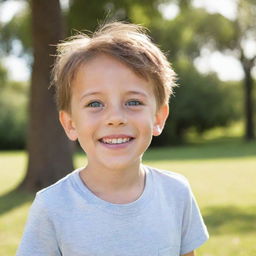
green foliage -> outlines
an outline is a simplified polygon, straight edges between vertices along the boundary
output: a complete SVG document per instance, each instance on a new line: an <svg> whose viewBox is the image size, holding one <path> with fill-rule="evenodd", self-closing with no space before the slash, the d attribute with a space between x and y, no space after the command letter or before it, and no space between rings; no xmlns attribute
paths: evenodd
<svg viewBox="0 0 256 256"><path fill-rule="evenodd" d="M237 34L232 21L226 18L220 14L210 14L206 12L202 9L195 9L193 14L191 14L190 19L195 19L195 22L194 22L197 45L200 47L207 45L212 48L214 47L221 50L229 47L231 48L235 46Z"/></svg>
<svg viewBox="0 0 256 256"><path fill-rule="evenodd" d="M179 76L178 82L179 86L175 91L175 95L171 98L170 105L170 115L166 123L166 126L162 136L153 140L153 145L168 145L184 141L186 132L193 127L198 133L202 133L210 129L219 126L227 126L230 122L238 119L239 117L235 105L237 95L233 92L233 88L230 86L224 86L214 74L206 75L199 74L197 70L192 65L185 61L180 61L176 67L176 71L178 72Z"/></svg>
<svg viewBox="0 0 256 256"><path fill-rule="evenodd" d="M232 98L232 88L224 87L215 74L203 75L199 74L195 68L187 63L178 63L177 69L180 76L178 82L181 86L177 91L176 98L176 102L173 102L173 107L175 107L177 114L177 118L183 123L187 122L195 126L199 133L213 127L226 125L231 121L235 120L236 116L233 107L234 98Z"/></svg>
<svg viewBox="0 0 256 256"><path fill-rule="evenodd" d="M7 82L8 77L6 68L4 68L1 64L0 62L0 89L2 90L5 86Z"/></svg>
<svg viewBox="0 0 256 256"><path fill-rule="evenodd" d="M185 56L191 60L199 56L202 47L207 47L211 49L225 49L228 47L234 48L236 44L237 34L233 22L218 14L209 14L204 9L196 8L186 8L181 10L177 17L171 20L165 20L154 17L149 25L150 30L156 42L167 52L171 62L175 62L179 60L179 58Z"/></svg>
<svg viewBox="0 0 256 256"><path fill-rule="evenodd" d="M108 3L110 9L112 5L111 1L109 4L106 0L92 1L91 1L89 6L87 1L81 1L77 0L79 1L72 1L70 8L67 14L68 35L71 31L69 30L93 30L97 27L98 23L98 22L102 22L107 13Z"/></svg>
<svg viewBox="0 0 256 256"><path fill-rule="evenodd" d="M125 20L133 22L143 24L145 27L149 24L152 17L160 17L161 15L157 8L157 4L165 1L149 0L144 0L140 1L132 0L114 0L110 1L104 0L93 1L88 4L88 2L81 0L71 1L71 5L69 11L67 12L67 16L68 32L70 33L71 30L85 30L94 31L98 25L105 21L116 19L119 20Z"/></svg>
<svg viewBox="0 0 256 256"><path fill-rule="evenodd" d="M0 100L0 149L19 149L24 148L25 144L25 138L27 123L27 115L26 110L28 89L26 85L21 83L15 82L9 82L5 87L1 89Z"/></svg>

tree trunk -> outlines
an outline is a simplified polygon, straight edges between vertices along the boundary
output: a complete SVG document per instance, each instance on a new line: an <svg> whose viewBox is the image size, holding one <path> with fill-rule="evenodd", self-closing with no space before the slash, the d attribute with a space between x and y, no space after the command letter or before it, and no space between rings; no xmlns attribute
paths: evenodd
<svg viewBox="0 0 256 256"><path fill-rule="evenodd" d="M244 97L245 116L246 120L245 121L245 139L248 141L255 139L254 126L253 100L253 79L251 73L252 67L246 63L245 62L243 66L245 74L244 83L245 99Z"/></svg>
<svg viewBox="0 0 256 256"><path fill-rule="evenodd" d="M30 117L27 145L29 157L27 173L19 188L31 191L36 191L53 183L68 173L73 170L72 155L72 144L68 140L58 120L58 115L54 100L54 92L53 88L49 89L51 69L54 61L54 56L56 49L55 45L63 38L63 24L59 0L53 0L49 1L43 0L31 0L32 16L32 35L34 47L34 60L31 85L29 113Z"/></svg>

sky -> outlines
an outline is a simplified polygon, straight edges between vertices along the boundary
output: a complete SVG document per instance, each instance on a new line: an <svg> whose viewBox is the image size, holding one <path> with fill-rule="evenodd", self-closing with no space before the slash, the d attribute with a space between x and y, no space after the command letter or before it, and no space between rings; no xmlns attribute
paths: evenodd
<svg viewBox="0 0 256 256"><path fill-rule="evenodd" d="M241 80L243 77L243 73L241 65L238 60L231 56L224 55L219 52L210 53L208 49L202 49L201 53L201 57L197 58L194 63L200 72L206 73L211 71L215 71L218 75L221 80ZM234 19L236 16L236 11L235 0L193 0L193 4L197 7L202 7L206 9L209 13L214 13L218 12L230 19ZM10 76L13 80L21 80L25 81L29 79L30 74L30 70L27 65L25 61L21 58L19 58L14 55L11 55L4 59L4 64L7 68ZM0 22L6 22L10 20L16 12L23 8L24 1L10 0L1 5L0 14ZM164 17L168 19L172 19L177 15L179 10L176 6L172 4L168 6L161 6L160 9L162 9ZM256 50L256 44L253 42L249 42L247 48L249 53ZM62 0L65 4L66 0Z"/></svg>

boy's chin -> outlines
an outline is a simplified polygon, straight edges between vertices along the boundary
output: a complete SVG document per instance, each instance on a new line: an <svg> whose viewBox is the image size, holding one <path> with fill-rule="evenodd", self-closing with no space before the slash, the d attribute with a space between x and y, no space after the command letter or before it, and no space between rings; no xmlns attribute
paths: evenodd
<svg viewBox="0 0 256 256"><path fill-rule="evenodd" d="M135 158L137 159L130 159L130 158L126 156L123 157L113 157L112 159L107 157L103 157L97 162L99 163L92 164L94 161L91 162L89 158L88 161L88 162L91 167L94 166L98 166L98 168L99 168L112 171L116 171L116 172L129 169L139 168L141 161L141 157Z"/></svg>

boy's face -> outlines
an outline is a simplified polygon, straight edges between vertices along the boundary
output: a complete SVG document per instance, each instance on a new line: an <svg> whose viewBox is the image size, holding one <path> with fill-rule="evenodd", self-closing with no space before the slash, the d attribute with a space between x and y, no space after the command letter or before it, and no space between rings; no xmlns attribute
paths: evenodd
<svg viewBox="0 0 256 256"><path fill-rule="evenodd" d="M106 55L99 55L80 67L72 84L71 113L60 111L60 120L69 138L72 140L78 139L82 148L86 152L88 160L88 165L98 168L103 167L112 168L124 168L139 163L143 154L148 147L152 138L152 134L156 136L160 134L168 114L168 105L164 106L157 110L156 101L151 83L138 76L129 68L124 64L113 57Z"/></svg>

